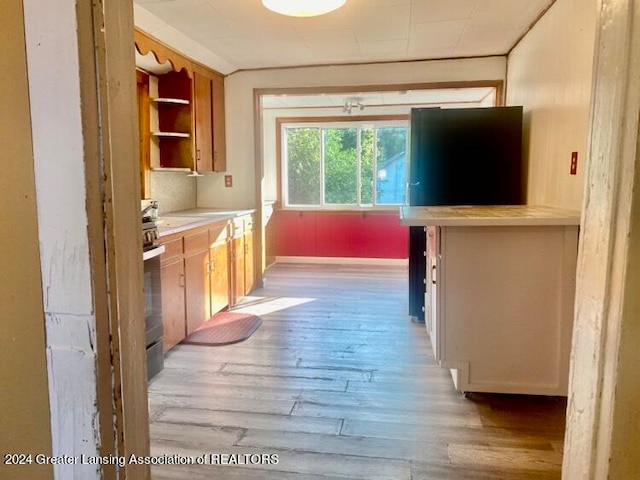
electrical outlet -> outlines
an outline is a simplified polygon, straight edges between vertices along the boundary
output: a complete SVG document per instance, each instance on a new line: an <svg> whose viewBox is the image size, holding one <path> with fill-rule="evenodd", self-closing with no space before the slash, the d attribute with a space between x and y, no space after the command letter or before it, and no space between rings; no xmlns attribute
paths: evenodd
<svg viewBox="0 0 640 480"><path fill-rule="evenodd" d="M225 187L232 187L233 185L232 175L225 175L224 178Z"/></svg>
<svg viewBox="0 0 640 480"><path fill-rule="evenodd" d="M575 175L578 173L577 172L578 152L572 152L571 155L570 173L571 175Z"/></svg>

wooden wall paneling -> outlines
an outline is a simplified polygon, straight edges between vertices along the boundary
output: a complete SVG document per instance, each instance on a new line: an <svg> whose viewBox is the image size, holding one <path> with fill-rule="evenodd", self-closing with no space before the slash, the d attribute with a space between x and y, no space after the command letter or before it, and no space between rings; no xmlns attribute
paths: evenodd
<svg viewBox="0 0 640 480"><path fill-rule="evenodd" d="M354 211L311 211L279 210L274 213L277 222L274 226L274 256L353 257L390 258L401 259L408 258L408 228L400 224L396 213L388 211L374 211L370 212Z"/></svg>
<svg viewBox="0 0 640 480"><path fill-rule="evenodd" d="M398 223L396 213L362 213L362 234L366 243L369 256L379 258L408 258L408 229Z"/></svg>
<svg viewBox="0 0 640 480"><path fill-rule="evenodd" d="M315 222L313 222L314 228L307 231L304 224L300 225L300 231L307 235L314 235L315 237L312 242L308 242L310 245L315 243L315 251L307 253L313 256L328 256L332 252L336 252L339 246L348 247L349 243L349 237L357 226L353 223L348 226L349 231L345 232L343 226L344 216L339 214L331 215L326 215L321 212L315 212L313 215ZM304 221L304 216L300 219Z"/></svg>
<svg viewBox="0 0 640 480"><path fill-rule="evenodd" d="M318 213L316 212L297 212L295 227L296 236L298 239L298 244L303 247L303 255L313 255L313 252L317 251L318 247L317 231ZM313 234L313 237L309 238L306 234Z"/></svg>

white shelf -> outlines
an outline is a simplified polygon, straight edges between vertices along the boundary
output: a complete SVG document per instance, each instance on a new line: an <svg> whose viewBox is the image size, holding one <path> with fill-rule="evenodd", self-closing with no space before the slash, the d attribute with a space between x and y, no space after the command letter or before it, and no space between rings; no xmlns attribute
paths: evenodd
<svg viewBox="0 0 640 480"><path fill-rule="evenodd" d="M159 167L152 167L151 170L154 171L163 171L182 172L189 173L193 170L187 167L161 167L157 166Z"/></svg>
<svg viewBox="0 0 640 480"><path fill-rule="evenodd" d="M189 138L190 134L188 133L174 132L151 132L152 135L158 137L166 137L185 138Z"/></svg>
<svg viewBox="0 0 640 480"><path fill-rule="evenodd" d="M171 98L155 97L157 98L151 98L151 101L158 103L172 104L185 105L189 105L190 101L185 99Z"/></svg>

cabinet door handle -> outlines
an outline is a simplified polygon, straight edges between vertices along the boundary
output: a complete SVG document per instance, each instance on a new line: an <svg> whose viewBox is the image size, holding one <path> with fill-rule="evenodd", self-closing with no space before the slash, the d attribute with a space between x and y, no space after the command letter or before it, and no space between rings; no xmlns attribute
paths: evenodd
<svg viewBox="0 0 640 480"><path fill-rule="evenodd" d="M196 161L199 162L201 161L201 153L200 149L197 149L196 152Z"/></svg>
<svg viewBox="0 0 640 480"><path fill-rule="evenodd" d="M211 260L209 264L210 266L210 273L216 272L215 271L215 260Z"/></svg>
<svg viewBox="0 0 640 480"><path fill-rule="evenodd" d="M432 268L431 273L432 280L432 284L436 285L436 265L433 265Z"/></svg>
<svg viewBox="0 0 640 480"><path fill-rule="evenodd" d="M179 284L180 288L184 288L185 286L185 275L182 273L181 272L179 279Z"/></svg>

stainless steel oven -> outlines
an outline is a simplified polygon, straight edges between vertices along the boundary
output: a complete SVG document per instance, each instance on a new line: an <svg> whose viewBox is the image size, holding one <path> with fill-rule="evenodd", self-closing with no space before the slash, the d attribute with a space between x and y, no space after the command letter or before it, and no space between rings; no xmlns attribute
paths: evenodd
<svg viewBox="0 0 640 480"><path fill-rule="evenodd" d="M163 369L163 342L162 303L161 292L160 255L166 248L161 245L155 245L151 248L147 248L143 253L144 271L145 324L146 338L147 374L148 381Z"/></svg>

